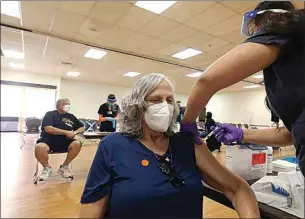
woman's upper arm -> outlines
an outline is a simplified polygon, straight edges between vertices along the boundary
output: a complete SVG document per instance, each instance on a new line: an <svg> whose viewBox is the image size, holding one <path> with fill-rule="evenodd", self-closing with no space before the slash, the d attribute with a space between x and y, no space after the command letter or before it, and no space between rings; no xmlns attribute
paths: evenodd
<svg viewBox="0 0 305 219"><path fill-rule="evenodd" d="M109 147L106 145L113 143L109 135L109 139L106 138L100 142L96 154L94 158L91 166L80 202L83 204L89 204L95 206L96 203L100 203L101 200L104 200L104 197L108 196L111 191L112 185L112 178L110 160L109 151L111 147Z"/></svg>
<svg viewBox="0 0 305 219"><path fill-rule="evenodd" d="M108 204L109 196L108 194L101 199L95 202L81 205L79 213L78 218L103 218L105 215L108 208Z"/></svg>
<svg viewBox="0 0 305 219"><path fill-rule="evenodd" d="M269 66L274 62L275 62L280 52L280 47L276 45L263 45L263 44L247 42L242 44L238 46L216 61L216 62L206 69L205 73L200 77L198 81L206 82L212 87L215 92L238 82L264 69Z"/></svg>
<svg viewBox="0 0 305 219"><path fill-rule="evenodd" d="M239 177L234 174L229 170L218 162L214 156L210 152L207 147L204 141L202 145L195 145L195 149L196 163L204 181L211 186L216 189L222 192L230 199L232 198L231 195L243 184L247 183Z"/></svg>

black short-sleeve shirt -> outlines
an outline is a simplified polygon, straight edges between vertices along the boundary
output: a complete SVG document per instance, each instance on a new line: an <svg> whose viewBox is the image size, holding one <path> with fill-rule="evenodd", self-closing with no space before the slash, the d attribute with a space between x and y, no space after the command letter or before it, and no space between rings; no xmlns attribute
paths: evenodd
<svg viewBox="0 0 305 219"><path fill-rule="evenodd" d="M65 136L57 135L51 135L46 132L45 132L44 128L47 126L52 126L63 130L74 131L78 129L79 128L84 126L74 115L69 113L61 114L56 110L52 111L50 111L46 113L43 119L41 129L41 138L45 138L48 139L52 138L54 140L66 139L66 137Z"/></svg>
<svg viewBox="0 0 305 219"><path fill-rule="evenodd" d="M120 112L120 108L117 104L113 104L113 106L112 107L107 104L109 103L104 103L99 107L98 114L102 115L104 117L109 117L113 118L117 117L117 116ZM101 122L100 127L100 131L109 132L113 132L115 131L115 127L114 129L112 122L108 121L103 121L105 122Z"/></svg>
<svg viewBox="0 0 305 219"><path fill-rule="evenodd" d="M305 108L305 36L301 33L298 35L287 34L283 35L267 32L261 29L246 41L247 42L257 43L267 45L278 45L280 48L280 54L276 61L265 69L263 70L264 74L264 82L268 100L271 108L282 120L287 128L291 131L291 126L301 115Z"/></svg>

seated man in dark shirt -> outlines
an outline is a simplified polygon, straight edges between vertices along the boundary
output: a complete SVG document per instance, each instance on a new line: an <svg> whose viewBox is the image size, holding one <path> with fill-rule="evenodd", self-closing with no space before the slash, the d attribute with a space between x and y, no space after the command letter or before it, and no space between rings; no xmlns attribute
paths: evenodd
<svg viewBox="0 0 305 219"><path fill-rule="evenodd" d="M78 155L81 149L81 143L75 139L75 135L82 133L84 130L83 124L72 114L68 113L70 106L70 102L67 98L62 98L57 101L56 106L56 110L47 112L43 119L41 129L42 129L41 138L37 142L35 149L35 156L37 160L41 163L44 169L43 170L39 180L44 181L52 174L52 170L48 162L48 152L64 152L68 151L66 159L60 167L58 173L64 178L69 178L73 176L71 171L68 166L73 159Z"/></svg>

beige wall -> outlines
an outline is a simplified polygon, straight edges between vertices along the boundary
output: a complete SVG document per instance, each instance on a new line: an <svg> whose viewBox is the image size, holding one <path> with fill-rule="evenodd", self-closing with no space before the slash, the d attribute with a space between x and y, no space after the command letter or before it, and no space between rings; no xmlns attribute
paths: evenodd
<svg viewBox="0 0 305 219"><path fill-rule="evenodd" d="M130 93L130 88L100 84L88 83L62 79L59 77L55 77L39 74L33 74L13 71L1 70L1 80L8 80L22 82L42 84L55 85L58 87L58 96L62 97L66 97L70 99L72 104L71 111L78 117L89 118L93 119L97 118L97 111L100 105L105 102L109 93L114 93L117 97L119 104L123 97ZM262 88L261 90L247 90L240 92L236 92L217 94L213 97L207 106L207 110L213 112L215 120L222 122L243 123L248 123L248 119L250 119L250 124L261 125L271 125L269 112L264 105L265 92ZM176 99L181 101L184 106L187 101L187 95L176 94Z"/></svg>
<svg viewBox="0 0 305 219"><path fill-rule="evenodd" d="M98 117L97 112L100 105L106 102L107 96L111 93L115 94L118 100L118 104L120 105L122 98L126 96L131 92L131 88L99 84L80 82L69 80L62 80L61 85L61 91L60 96L69 98L71 102L71 112L72 112L79 117L91 119L95 119ZM187 95L181 95L177 94L176 96L177 100L180 100L183 104L186 103Z"/></svg>
<svg viewBox="0 0 305 219"><path fill-rule="evenodd" d="M61 83L61 78L59 77L46 75L40 74L29 73L14 71L9 70L1 69L1 80L13 81L27 83L41 84L46 85L50 85L57 86L57 96L59 96Z"/></svg>

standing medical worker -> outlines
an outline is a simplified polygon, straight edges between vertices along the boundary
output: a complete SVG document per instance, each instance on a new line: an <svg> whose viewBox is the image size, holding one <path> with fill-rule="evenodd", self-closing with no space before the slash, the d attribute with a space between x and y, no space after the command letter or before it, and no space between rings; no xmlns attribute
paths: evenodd
<svg viewBox="0 0 305 219"><path fill-rule="evenodd" d="M191 131L198 137L198 132L195 126L191 124L199 114L201 109L205 107L212 96L218 91L224 88L232 85L262 70L264 74L264 80L268 103L271 109L283 122L285 127L267 130L244 130L228 125L219 124L215 132L217 139L226 144L241 141L268 145L281 146L285 146L294 144L296 148L296 153L301 171L305 176L305 14L304 9L296 10L291 2L287 1L265 1L258 4L254 11L250 11L244 15L241 30L243 34L249 36L245 42L226 54L209 67L198 80L193 88L187 104L186 111L184 115L184 125L181 126L181 131ZM198 138L194 138L197 143Z"/></svg>
<svg viewBox="0 0 305 219"><path fill-rule="evenodd" d="M107 100L108 101L100 106L98 111L100 124L100 132L115 132L116 130L116 123L117 117L120 112L120 107L115 103L117 100L114 94L109 94Z"/></svg>

